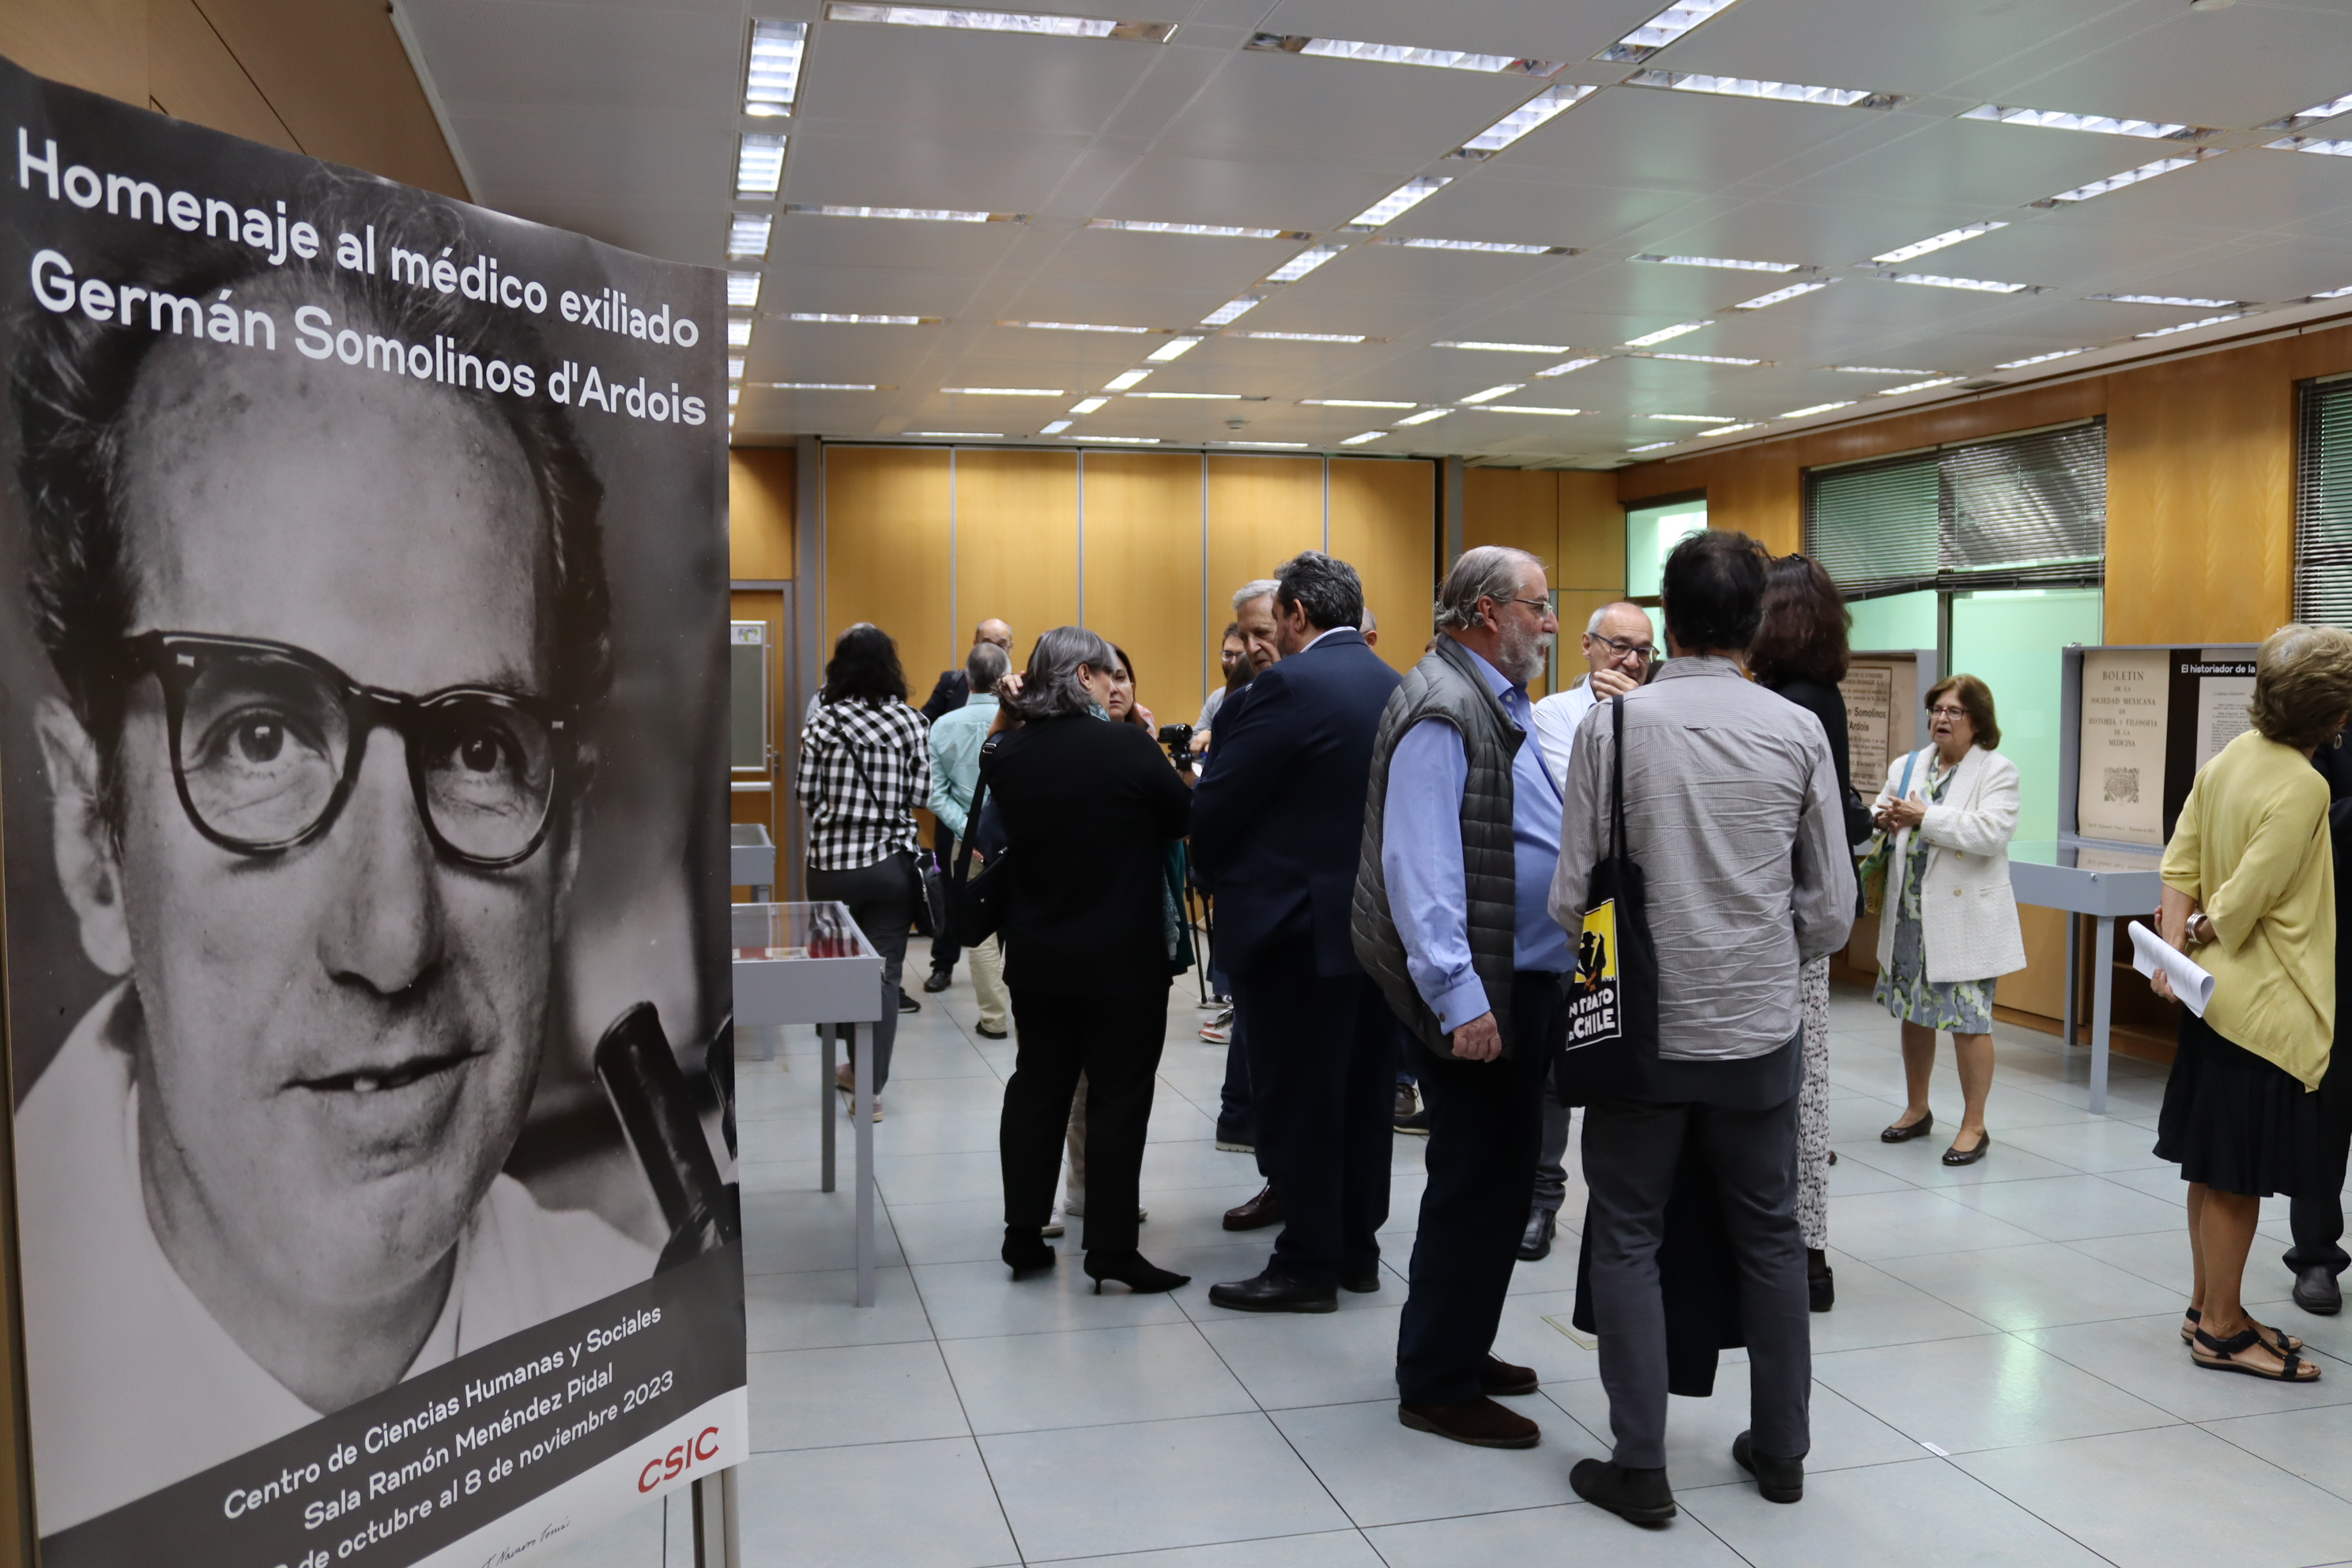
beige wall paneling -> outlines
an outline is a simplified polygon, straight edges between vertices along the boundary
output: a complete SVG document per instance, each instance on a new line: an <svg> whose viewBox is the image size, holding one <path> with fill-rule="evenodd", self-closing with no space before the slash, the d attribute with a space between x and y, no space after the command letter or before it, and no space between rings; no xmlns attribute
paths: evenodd
<svg viewBox="0 0 2352 1568"><path fill-rule="evenodd" d="M1231 593L1248 581L1270 577L1284 561L1302 551L1324 547L1324 462L1318 458L1213 455L1207 458L1208 596L1212 605L1229 603Z"/></svg>
<svg viewBox="0 0 2352 1568"><path fill-rule="evenodd" d="M302 152L298 137L255 83L194 0L150 0L148 22L148 76L145 91L135 101L144 108L152 104L169 115L291 152Z"/></svg>
<svg viewBox="0 0 2352 1568"><path fill-rule="evenodd" d="M1015 630L1015 665L1024 665L1038 636L1051 627L1076 623L1079 614L1078 455L1073 451L957 447L954 455L954 658L959 660L969 647L971 627L983 618L1002 618Z"/></svg>
<svg viewBox="0 0 2352 1568"><path fill-rule="evenodd" d="M795 574L795 454L790 447L744 448L730 449L729 508L730 575L736 581L790 581Z"/></svg>
<svg viewBox="0 0 2352 1568"><path fill-rule="evenodd" d="M1419 659L1432 634L1438 466L1426 460L1333 458L1328 460L1328 552L1356 566L1380 627L1379 654L1399 671L1409 669Z"/></svg>
<svg viewBox="0 0 2352 1568"><path fill-rule="evenodd" d="M0 5L0 54L35 74L144 107L149 101L149 0L8 0Z"/></svg>
<svg viewBox="0 0 2352 1568"><path fill-rule="evenodd" d="M1126 649L1137 670L1139 700L1162 724L1195 720L1211 684L1221 680L1216 654L1229 613L1223 595L1203 594L1203 458L1196 455L1087 451L1082 456L1084 624Z"/></svg>
<svg viewBox="0 0 2352 1568"><path fill-rule="evenodd" d="M895 637L914 697L919 702L936 674L961 658L966 647L953 623L950 602L950 453L941 448L827 446L823 449L824 584L824 647L828 651L844 628L868 620Z"/></svg>
<svg viewBox="0 0 2352 1568"><path fill-rule="evenodd" d="M1559 474L1549 470L1470 468L1464 470L1464 549L1490 544L1523 549L1541 559L1553 587L1562 586L1559 570Z"/></svg>

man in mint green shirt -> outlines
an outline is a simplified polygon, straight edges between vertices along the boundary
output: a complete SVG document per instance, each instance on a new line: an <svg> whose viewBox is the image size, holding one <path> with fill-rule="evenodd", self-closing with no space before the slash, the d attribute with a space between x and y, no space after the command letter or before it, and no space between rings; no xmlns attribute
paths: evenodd
<svg viewBox="0 0 2352 1568"><path fill-rule="evenodd" d="M976 642L965 662L971 695L963 706L941 715L931 724L932 786L929 805L944 832L952 835L956 844L945 869L952 876L954 853L961 851L978 776L981 749L996 717L999 703L995 691L1010 669L1009 655L992 642ZM1003 979L1002 950L993 936L968 951L980 1011L978 1032L987 1039L1003 1039L1008 1034L1009 1003Z"/></svg>

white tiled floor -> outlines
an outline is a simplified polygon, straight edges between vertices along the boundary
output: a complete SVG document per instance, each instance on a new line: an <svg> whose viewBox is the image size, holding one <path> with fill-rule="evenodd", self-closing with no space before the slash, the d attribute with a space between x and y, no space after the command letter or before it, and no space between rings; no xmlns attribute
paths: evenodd
<svg viewBox="0 0 2352 1568"><path fill-rule="evenodd" d="M1422 1140L1397 1139L1387 1288L1323 1317L1257 1317L1211 1309L1206 1286L1256 1271L1265 1238L1223 1233L1219 1214L1257 1186L1250 1160L1213 1149L1223 1048L1198 1043L1192 992L1177 988L1144 1180L1146 1254L1195 1279L1171 1296L1087 1295L1070 1238L1054 1277L1013 1284L1002 1266L995 1125L1011 1046L978 1039L967 982L955 988L902 1022L887 1120L877 1131L883 1216L879 1306L852 1308L850 1192L826 1195L815 1192L819 1088L811 1031L778 1035L783 1057L740 1071L755 1458L742 1473L743 1538L751 1568L951 1568L1116 1559L1129 1568L1421 1568L1531 1561L1662 1564L1994 1563L2284 1568L2352 1561L2352 1321L2311 1319L2286 1303L2284 1201L2270 1203L2250 1275L2265 1317L2312 1341L2325 1380L2295 1388L2194 1370L2176 1337L2188 1267L2177 1174L2148 1153L2162 1073L2117 1058L2109 1118L2088 1116L2085 1053L2062 1060L2053 1038L2001 1026L1989 1159L1958 1172L1938 1164L1943 1136L1892 1147L1875 1141L1903 1097L1893 1024L1858 991L1834 999L1832 1237L1839 1305L1813 1321L1817 1376L1807 1499L1795 1508L1763 1504L1727 1458L1746 1415L1744 1357L1729 1352L1713 1400L1674 1400L1668 1457L1683 1517L1646 1532L1575 1501L1565 1477L1577 1458L1606 1454L1607 1409L1593 1355L1550 1323L1572 1308L1576 1237L1516 1276L1498 1352L1539 1369L1543 1446L1520 1454L1474 1450L1403 1430L1395 1420L1391 1359L1421 1184ZM693 1557L684 1507L645 1510L550 1559L551 1568L686 1568ZM1947 1051L1934 1105L1947 1123L1960 1105ZM1571 1164L1570 1222L1583 1204Z"/></svg>

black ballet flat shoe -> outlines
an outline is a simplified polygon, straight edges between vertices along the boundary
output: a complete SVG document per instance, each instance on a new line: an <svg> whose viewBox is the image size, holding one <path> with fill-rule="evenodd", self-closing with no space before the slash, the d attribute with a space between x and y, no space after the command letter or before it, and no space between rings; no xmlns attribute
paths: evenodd
<svg viewBox="0 0 2352 1568"><path fill-rule="evenodd" d="M1960 1150L1956 1143L1940 1157L1943 1165L1956 1167L1972 1164L1982 1160L1989 1149L1990 1141L1988 1133L1982 1133L1974 1147L1966 1151Z"/></svg>
<svg viewBox="0 0 2352 1568"><path fill-rule="evenodd" d="M1927 1135L1933 1128L1934 1119L1931 1111L1916 1122L1908 1125L1892 1124L1884 1129L1879 1135L1882 1142L1888 1143L1901 1143Z"/></svg>
<svg viewBox="0 0 2352 1568"><path fill-rule="evenodd" d="M1042 1239L1041 1227L1008 1226L1000 1256L1016 1280L1051 1270L1056 1264L1057 1253Z"/></svg>
<svg viewBox="0 0 2352 1568"><path fill-rule="evenodd" d="M1095 1281L1093 1293L1099 1295L1105 1280L1115 1280L1127 1286L1130 1291L1137 1294L1169 1292L1190 1283L1192 1277L1155 1267L1138 1252L1130 1250L1121 1254L1107 1255L1099 1251L1088 1251L1081 1266L1088 1277Z"/></svg>

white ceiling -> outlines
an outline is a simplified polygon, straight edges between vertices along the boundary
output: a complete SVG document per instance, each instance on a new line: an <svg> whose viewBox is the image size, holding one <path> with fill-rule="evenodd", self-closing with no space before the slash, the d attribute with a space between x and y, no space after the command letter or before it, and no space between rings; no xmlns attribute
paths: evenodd
<svg viewBox="0 0 2352 1568"><path fill-rule="evenodd" d="M2266 123L2352 92L2352 0L2245 0L2209 12L2179 0L1741 0L1638 66L1593 59L1665 0L1007 0L1035 10L1181 24L1166 44L821 20L822 0L397 0L481 202L656 256L747 269L722 256L730 213L776 212L734 436L738 441L973 432L1025 439L1300 251L1305 242L1087 230L1097 217L1302 230L1348 249L1143 381L1136 391L1238 393L1241 403L1116 396L1059 437L1299 443L1327 450L1366 430L1393 431L1355 448L1604 467L1653 442L1708 443L1663 413L1756 424L1734 441L1958 395L1957 386L1885 398L1905 379L1831 370L1854 364L2011 384L2352 310L2305 297L2352 285L2352 159L2268 149ZM2190 143L1958 119L1984 102L2211 127L2205 162L2083 203L2026 205L2192 148ZM1244 50L1259 30L1568 61L1549 79ZM811 22L795 114L755 121L740 115L751 17ZM1771 101L1625 85L1643 68L1901 93L1891 110ZM1574 247L1536 257L1405 248L1332 231L1411 177L1454 179L1379 233ZM1904 270L2036 285L2007 296L1883 281L1856 268L1874 253L1987 220L2010 226L1905 265ZM1445 155L1553 83L1601 88L1484 163ZM1837 285L1750 314L1726 308L1806 277L1638 263L1641 252L1798 262ZM784 131L789 153L777 202L731 198L737 135ZM2259 315L2158 340L2132 337L2216 312L2092 300L2105 292L2249 300ZM1024 216L985 225L787 214L780 204L956 208ZM1629 356L1626 341L1682 321L1714 319L1654 351L1770 361L1749 368ZM1602 362L1551 379L1535 376L1564 355L1436 348L1456 339L1568 346ZM1412 428L1382 424L1408 412L1308 406L1313 398L1386 399L1454 411ZM1512 382L1499 404L1584 409L1573 417L1480 411L1457 400ZM939 317L916 327L793 322L792 312ZM1081 321L1155 329L1156 336L1030 330L1004 321ZM1270 341L1243 331L1364 333L1360 345ZM958 385L1060 389L1053 397L949 396ZM2095 352L2012 373L1995 364L2065 348ZM782 391L782 382L877 383L873 393ZM2295 133L2352 139L2352 114ZM1788 411L1850 399L1856 406L1787 421Z"/></svg>

